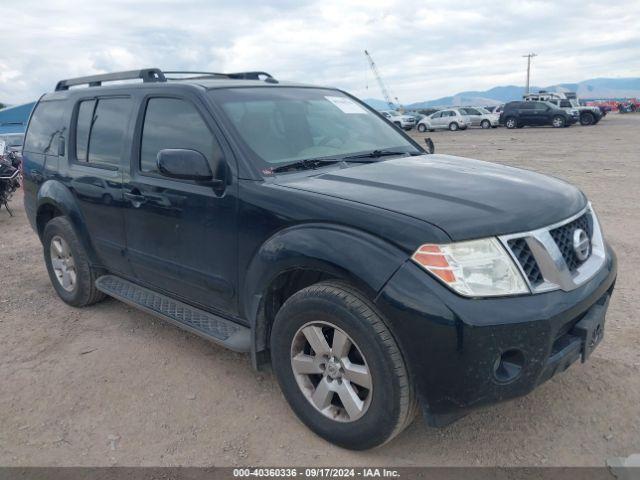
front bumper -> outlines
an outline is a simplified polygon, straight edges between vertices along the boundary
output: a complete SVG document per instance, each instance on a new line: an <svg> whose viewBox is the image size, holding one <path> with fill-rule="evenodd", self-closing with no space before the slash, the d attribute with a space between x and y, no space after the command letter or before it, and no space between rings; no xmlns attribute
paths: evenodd
<svg viewBox="0 0 640 480"><path fill-rule="evenodd" d="M615 283L617 264L614 252L608 246L605 264L590 281L568 293L560 290L544 293L514 297L471 299L458 296L409 261L400 268L378 295L376 303L388 321L391 330L402 350L429 424L436 426L450 423L474 408L524 395L580 358L584 343L576 324L590 315L591 309L600 308L603 316ZM523 363L517 376L506 381L495 372L502 354L518 351Z"/></svg>

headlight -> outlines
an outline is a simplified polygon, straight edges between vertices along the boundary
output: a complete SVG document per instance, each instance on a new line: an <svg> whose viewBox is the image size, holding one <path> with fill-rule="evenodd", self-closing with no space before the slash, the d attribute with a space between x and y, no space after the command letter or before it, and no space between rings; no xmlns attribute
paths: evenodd
<svg viewBox="0 0 640 480"><path fill-rule="evenodd" d="M497 239L493 238L438 245L434 244L425 244L419 247L413 255L412 260L429 272L451 289L464 296L481 297L513 295L530 293L520 272L509 255Z"/></svg>

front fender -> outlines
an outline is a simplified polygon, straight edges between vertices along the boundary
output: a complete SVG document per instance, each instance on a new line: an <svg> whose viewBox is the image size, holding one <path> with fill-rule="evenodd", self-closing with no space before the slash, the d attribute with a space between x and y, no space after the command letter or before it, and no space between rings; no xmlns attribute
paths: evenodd
<svg viewBox="0 0 640 480"><path fill-rule="evenodd" d="M255 334L254 352L264 349L265 345L264 331L260 314L261 302L271 283L282 273L296 269L309 269L324 272L330 275L349 280L364 290L375 294L381 290L387 281L409 256L407 252L380 238L359 230L339 225L314 223L295 226L280 231L268 239L256 253L250 264L244 281L242 309Z"/></svg>
<svg viewBox="0 0 640 480"><path fill-rule="evenodd" d="M56 180L47 180L40 188L37 195L36 204L36 223L38 234L42 240L44 225L38 224L38 217L42 211L51 206L68 218L85 249L90 261L94 265L101 264L92 244L87 230L85 221L75 198L71 191L62 183Z"/></svg>

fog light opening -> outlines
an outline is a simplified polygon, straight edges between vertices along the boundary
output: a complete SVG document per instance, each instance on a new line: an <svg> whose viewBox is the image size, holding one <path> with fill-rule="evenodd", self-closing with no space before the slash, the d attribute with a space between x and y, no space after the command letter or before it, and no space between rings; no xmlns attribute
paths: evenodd
<svg viewBox="0 0 640 480"><path fill-rule="evenodd" d="M524 355L521 350L512 349L504 352L497 358L494 364L494 376L497 381L501 383L507 383L516 379L521 373L524 363Z"/></svg>

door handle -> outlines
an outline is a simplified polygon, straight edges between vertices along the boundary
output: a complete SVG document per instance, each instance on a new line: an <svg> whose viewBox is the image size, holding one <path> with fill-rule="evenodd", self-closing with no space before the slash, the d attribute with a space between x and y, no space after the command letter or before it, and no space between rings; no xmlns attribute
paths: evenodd
<svg viewBox="0 0 640 480"><path fill-rule="evenodd" d="M126 192L124 193L124 197L131 202L131 203L134 208L138 208L147 201L147 198L138 191L136 190L131 191L133 192Z"/></svg>

